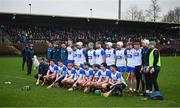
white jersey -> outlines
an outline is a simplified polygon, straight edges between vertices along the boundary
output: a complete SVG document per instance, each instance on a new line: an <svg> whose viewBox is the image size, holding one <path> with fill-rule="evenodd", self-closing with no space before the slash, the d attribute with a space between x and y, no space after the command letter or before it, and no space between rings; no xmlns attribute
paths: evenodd
<svg viewBox="0 0 180 108"><path fill-rule="evenodd" d="M65 79L66 79L71 76L73 76L73 79L76 80L76 73L75 69L70 69L72 70L67 69L66 72Z"/></svg>
<svg viewBox="0 0 180 108"><path fill-rule="evenodd" d="M111 72L110 78L111 78L113 84L115 84L118 80L119 78L122 82L122 83L126 84L126 82L124 80L123 75L122 77L121 73L117 72L113 73Z"/></svg>
<svg viewBox="0 0 180 108"><path fill-rule="evenodd" d="M134 49L126 49L125 52L125 54L127 58L127 66L132 67L134 67Z"/></svg>
<svg viewBox="0 0 180 108"><path fill-rule="evenodd" d="M94 54L95 50L93 48L91 51L90 49L87 53L88 57L88 61L90 65L94 65L95 63L95 58Z"/></svg>
<svg viewBox="0 0 180 108"><path fill-rule="evenodd" d="M68 60L73 60L73 54L74 52L72 48L68 46L67 48L68 54Z"/></svg>
<svg viewBox="0 0 180 108"><path fill-rule="evenodd" d="M96 72L94 70L94 81L98 81L100 77L101 73L99 70Z"/></svg>
<svg viewBox="0 0 180 108"><path fill-rule="evenodd" d="M115 54L116 60L116 66L126 66L126 57L124 53L125 53L125 49L123 48L119 50L116 50Z"/></svg>
<svg viewBox="0 0 180 108"><path fill-rule="evenodd" d="M77 49L74 54L74 58L75 64L77 63L84 64L86 61L85 54L86 56L86 50L84 49Z"/></svg>
<svg viewBox="0 0 180 108"><path fill-rule="evenodd" d="M82 68L81 67L78 71L76 68L76 79L81 80L82 79L82 75L86 74L85 73L84 69Z"/></svg>
<svg viewBox="0 0 180 108"><path fill-rule="evenodd" d="M142 49L140 48L138 49L134 49L134 61L135 59L134 64L135 66L139 66L142 65Z"/></svg>
<svg viewBox="0 0 180 108"><path fill-rule="evenodd" d="M50 72L54 72L53 73L58 71L58 66L56 65L52 66L50 64L48 69Z"/></svg>
<svg viewBox="0 0 180 108"><path fill-rule="evenodd" d="M67 68L64 64L63 66L59 67L61 66L58 66L58 72L57 76L65 75L65 73L67 69Z"/></svg>
<svg viewBox="0 0 180 108"><path fill-rule="evenodd" d="M108 66L116 64L115 63L115 51L112 47L111 49L106 49L105 51L106 59L106 63Z"/></svg>
<svg viewBox="0 0 180 108"><path fill-rule="evenodd" d="M107 78L105 77L110 77L110 73L111 73L108 69L104 70L106 71L100 70L100 76L102 77L102 81L103 81Z"/></svg>
<svg viewBox="0 0 180 108"><path fill-rule="evenodd" d="M74 51L73 52L73 56L74 64L77 64L78 63L78 59L76 54L76 50Z"/></svg>
<svg viewBox="0 0 180 108"><path fill-rule="evenodd" d="M101 65L102 62L103 64L103 57L105 54L105 53L104 49L100 48L101 49L96 49L94 54L95 58L95 64L97 64Z"/></svg>
<svg viewBox="0 0 180 108"><path fill-rule="evenodd" d="M85 71L86 79L87 81L90 77L91 76L95 75L94 74L93 70L94 69L90 68L87 70L83 70Z"/></svg>

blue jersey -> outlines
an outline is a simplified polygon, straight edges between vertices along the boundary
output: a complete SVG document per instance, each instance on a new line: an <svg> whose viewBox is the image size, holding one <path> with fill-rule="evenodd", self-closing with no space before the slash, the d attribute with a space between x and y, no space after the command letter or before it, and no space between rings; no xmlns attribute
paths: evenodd
<svg viewBox="0 0 180 108"><path fill-rule="evenodd" d="M111 71L110 79L113 81L111 82L115 84L119 79L121 79L122 76L121 75L119 72L113 73Z"/></svg>
<svg viewBox="0 0 180 108"><path fill-rule="evenodd" d="M87 80L91 77L89 76L93 76L94 72L93 74L93 69L89 68L88 70L85 70L86 80Z"/></svg>
<svg viewBox="0 0 180 108"><path fill-rule="evenodd" d="M73 75L74 78L76 73L75 69L70 69L72 70L67 69L66 72L66 76L68 77L72 75Z"/></svg>
<svg viewBox="0 0 180 108"><path fill-rule="evenodd" d="M48 71L52 72L53 73L58 71L58 66L56 65L52 66L50 66L48 67Z"/></svg>
<svg viewBox="0 0 180 108"><path fill-rule="evenodd" d="M82 68L81 67L78 71L76 68L76 79L81 80L83 75L85 75L85 70Z"/></svg>
<svg viewBox="0 0 180 108"><path fill-rule="evenodd" d="M102 76L102 81L103 81L107 78L105 77L110 77L111 73L107 68L106 71L102 71L101 69L100 74L101 78Z"/></svg>
<svg viewBox="0 0 180 108"><path fill-rule="evenodd" d="M58 76L63 75L64 73L64 76L67 69L67 68L64 64L63 66L59 67L61 66L58 66Z"/></svg>
<svg viewBox="0 0 180 108"><path fill-rule="evenodd" d="M96 71L98 72L94 72L94 81L98 81L100 77L101 73L100 71Z"/></svg>

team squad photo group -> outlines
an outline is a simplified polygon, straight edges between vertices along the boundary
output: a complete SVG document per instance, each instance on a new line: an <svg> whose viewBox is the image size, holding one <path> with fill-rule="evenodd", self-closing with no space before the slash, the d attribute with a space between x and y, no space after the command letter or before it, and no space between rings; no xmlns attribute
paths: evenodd
<svg viewBox="0 0 180 108"><path fill-rule="evenodd" d="M35 76L37 80L35 85L45 86L49 89L53 87L63 87L67 88L69 92L76 90L80 90L86 93L91 92L97 95L108 97L114 95L121 97L126 96L126 93L134 94L138 96L143 96L148 99L157 100L163 100L163 96L160 92L158 82L158 75L160 71L161 64L160 59L160 54L156 46L156 42L145 39L135 42L130 42L124 43L120 41L116 43L107 42L103 44L103 43L99 41L95 42L96 43L91 42L84 46L82 42L73 43L73 40L69 39L66 43L60 43L62 44L48 42L47 59L43 58L38 58L37 60L37 55L34 50L32 44L28 45L24 48L22 53L23 57L23 71L24 69L24 63L27 62L27 67L28 75L30 75L32 70L32 66L36 67L38 72Z"/></svg>

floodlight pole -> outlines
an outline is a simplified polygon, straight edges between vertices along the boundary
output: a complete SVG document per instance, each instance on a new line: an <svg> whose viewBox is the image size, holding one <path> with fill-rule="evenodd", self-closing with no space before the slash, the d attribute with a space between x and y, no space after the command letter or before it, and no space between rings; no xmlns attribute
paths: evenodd
<svg viewBox="0 0 180 108"><path fill-rule="evenodd" d="M29 7L29 13L31 16L31 6L32 4L30 2Z"/></svg>
<svg viewBox="0 0 180 108"><path fill-rule="evenodd" d="M92 8L90 8L90 14L92 18Z"/></svg>
<svg viewBox="0 0 180 108"><path fill-rule="evenodd" d="M118 19L121 20L121 0L118 0L119 4L118 2Z"/></svg>

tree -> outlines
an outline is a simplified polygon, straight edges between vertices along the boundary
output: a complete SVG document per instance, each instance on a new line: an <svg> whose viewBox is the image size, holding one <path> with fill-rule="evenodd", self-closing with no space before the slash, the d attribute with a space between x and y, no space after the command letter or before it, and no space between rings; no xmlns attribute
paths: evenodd
<svg viewBox="0 0 180 108"><path fill-rule="evenodd" d="M128 17L126 17L130 20L139 21L145 21L145 17L144 12L143 10L138 10L137 6L131 6L131 7L128 11Z"/></svg>
<svg viewBox="0 0 180 108"><path fill-rule="evenodd" d="M148 10L146 10L147 14L147 18L148 17L150 21L156 22L160 17L160 14L159 14L161 11L160 7L158 3L158 0L151 0L151 4Z"/></svg>
<svg viewBox="0 0 180 108"><path fill-rule="evenodd" d="M167 15L164 16L163 21L164 22L174 22L175 20L175 14L173 10L170 10Z"/></svg>
<svg viewBox="0 0 180 108"><path fill-rule="evenodd" d="M178 8L175 8L175 21L176 23L180 23L180 7L176 7Z"/></svg>
<svg viewBox="0 0 180 108"><path fill-rule="evenodd" d="M169 10L167 14L165 15L164 16L162 20L164 22L171 22L180 23L180 7L177 7L173 10Z"/></svg>
<svg viewBox="0 0 180 108"><path fill-rule="evenodd" d="M137 13L137 21L145 21L145 17L144 12L143 10L139 10Z"/></svg>

